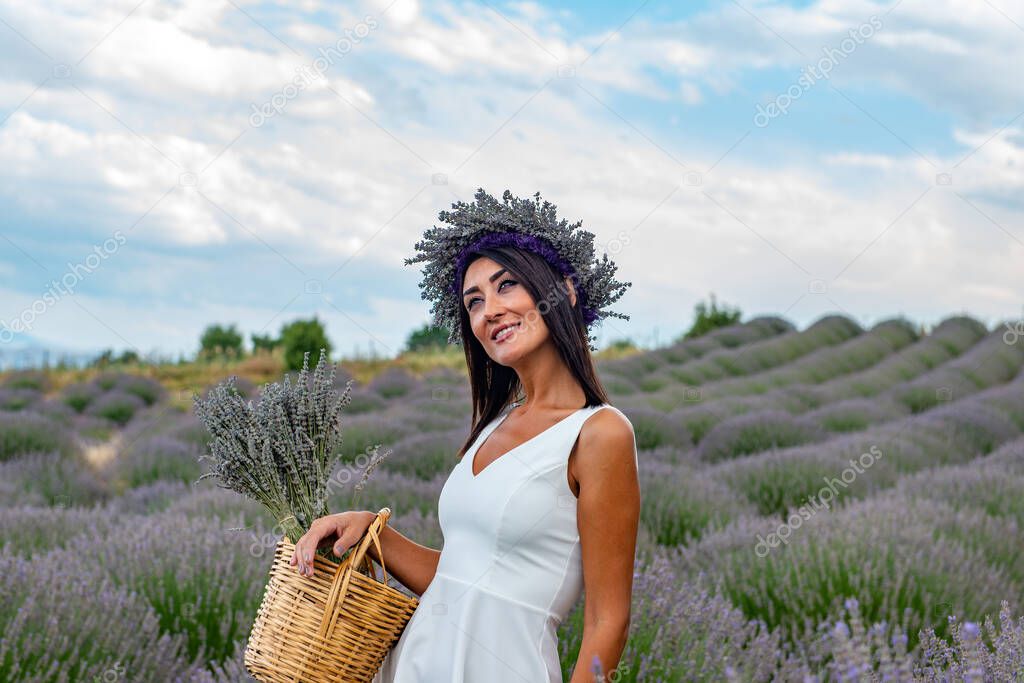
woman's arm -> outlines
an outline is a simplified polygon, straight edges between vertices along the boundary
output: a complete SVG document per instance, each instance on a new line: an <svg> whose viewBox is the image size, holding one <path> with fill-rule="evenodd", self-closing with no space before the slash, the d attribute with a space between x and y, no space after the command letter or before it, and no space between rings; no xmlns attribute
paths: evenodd
<svg viewBox="0 0 1024 683"><path fill-rule="evenodd" d="M313 558L316 549L332 545L335 555L339 556L359 543L378 513L362 510L331 514L314 520L309 529L296 543L290 562L301 575L312 576L315 572ZM386 560L386 571L419 597L434 579L441 552L416 543L385 524L380 536L380 544ZM380 558L372 541L366 550L370 558L380 564Z"/></svg>
<svg viewBox="0 0 1024 683"><path fill-rule="evenodd" d="M617 667L628 638L634 565L640 512L640 494L635 438L631 423L614 410L602 410L585 422L579 438L576 467L580 489L577 510L585 588L584 629L580 651L570 683L591 683L594 679L591 663L596 655L606 678Z"/></svg>
<svg viewBox="0 0 1024 683"><path fill-rule="evenodd" d="M393 576L403 585L418 596L422 595L433 579L436 572L441 552L419 544L406 537L389 525L385 525L380 535L381 548L385 559L385 567L388 574ZM369 543L368 555L380 565L380 561L375 544ZM371 519L377 514L366 510Z"/></svg>

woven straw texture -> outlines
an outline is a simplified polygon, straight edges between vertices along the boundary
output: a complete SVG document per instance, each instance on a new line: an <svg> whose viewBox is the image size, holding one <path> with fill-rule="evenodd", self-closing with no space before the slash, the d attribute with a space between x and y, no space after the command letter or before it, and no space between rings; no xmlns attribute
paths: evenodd
<svg viewBox="0 0 1024 683"><path fill-rule="evenodd" d="M397 641L419 602L388 585L386 567L382 561L383 579L377 580L368 548L372 542L382 560L379 537L391 513L390 508L382 508L352 553L338 564L316 555L314 559L314 576L301 576L289 563L295 547L286 536L278 542L263 599L254 622L244 655L245 668L258 681L269 683L369 683L378 670L385 656Z"/></svg>

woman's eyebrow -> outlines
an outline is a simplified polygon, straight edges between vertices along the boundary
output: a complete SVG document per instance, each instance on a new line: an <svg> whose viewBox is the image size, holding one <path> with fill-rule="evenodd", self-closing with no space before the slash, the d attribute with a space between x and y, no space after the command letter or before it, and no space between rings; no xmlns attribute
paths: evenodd
<svg viewBox="0 0 1024 683"><path fill-rule="evenodd" d="M493 274L489 277L489 281L492 282L494 281L503 274L507 272L507 269L503 268ZM480 291L480 287L473 285L475 286L471 287L464 291L463 296L464 297L471 293Z"/></svg>

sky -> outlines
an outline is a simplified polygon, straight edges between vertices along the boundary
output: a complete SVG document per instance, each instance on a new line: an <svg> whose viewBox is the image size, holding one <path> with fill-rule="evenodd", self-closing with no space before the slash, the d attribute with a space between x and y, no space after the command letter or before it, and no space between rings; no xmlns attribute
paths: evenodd
<svg viewBox="0 0 1024 683"><path fill-rule="evenodd" d="M750 317L779 314L801 329L828 314L846 315L865 327L900 315L929 327L952 315L970 314L992 328L1024 316L1024 0L773 2L416 2L412 0L257 2L212 0L18 3L0 1L0 353L31 344L59 350L129 349L152 356L195 353L202 330L210 323L234 324L245 334L276 334L290 320L318 316L338 353L395 355L411 332L429 321L429 303L420 298L418 265L404 266L422 232L456 201L472 201L476 188L526 197L538 192L571 222L580 221L632 286L612 308L631 319L609 318L594 329L599 346L626 337L646 347L668 343L690 326L695 304L711 296Z"/></svg>

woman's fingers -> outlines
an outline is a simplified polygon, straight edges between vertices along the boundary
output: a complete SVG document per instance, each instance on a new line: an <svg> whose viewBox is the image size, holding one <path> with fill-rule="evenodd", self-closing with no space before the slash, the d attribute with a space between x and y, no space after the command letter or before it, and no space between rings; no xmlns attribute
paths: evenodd
<svg viewBox="0 0 1024 683"><path fill-rule="evenodd" d="M297 570L299 574L307 576L312 576L313 568L312 554L309 548L308 542L301 541L296 545L295 554Z"/></svg>
<svg viewBox="0 0 1024 683"><path fill-rule="evenodd" d="M314 572L314 556L317 549L333 545L333 552L340 557L361 538L369 524L352 523L350 517L338 515L331 515L315 520L308 531L296 542L293 553L289 561L290 565L296 567L298 574L311 577Z"/></svg>
<svg viewBox="0 0 1024 683"><path fill-rule="evenodd" d="M292 560L292 564L297 566L298 574L313 577L313 555L321 539L329 533L324 527L325 525L318 519L312 524L310 528L299 540L296 544Z"/></svg>
<svg viewBox="0 0 1024 683"><path fill-rule="evenodd" d="M343 523L338 517L329 515L315 520L308 531L303 535L295 545L295 550L290 561L291 565L296 567L299 574L311 577L314 572L314 555L318 548L331 546L336 534L339 539L334 545L336 550L344 542L346 548L354 543L356 539L350 538L352 525Z"/></svg>
<svg viewBox="0 0 1024 683"><path fill-rule="evenodd" d="M359 539L359 531L350 524L339 537L338 541L334 545L334 553L339 557Z"/></svg>

